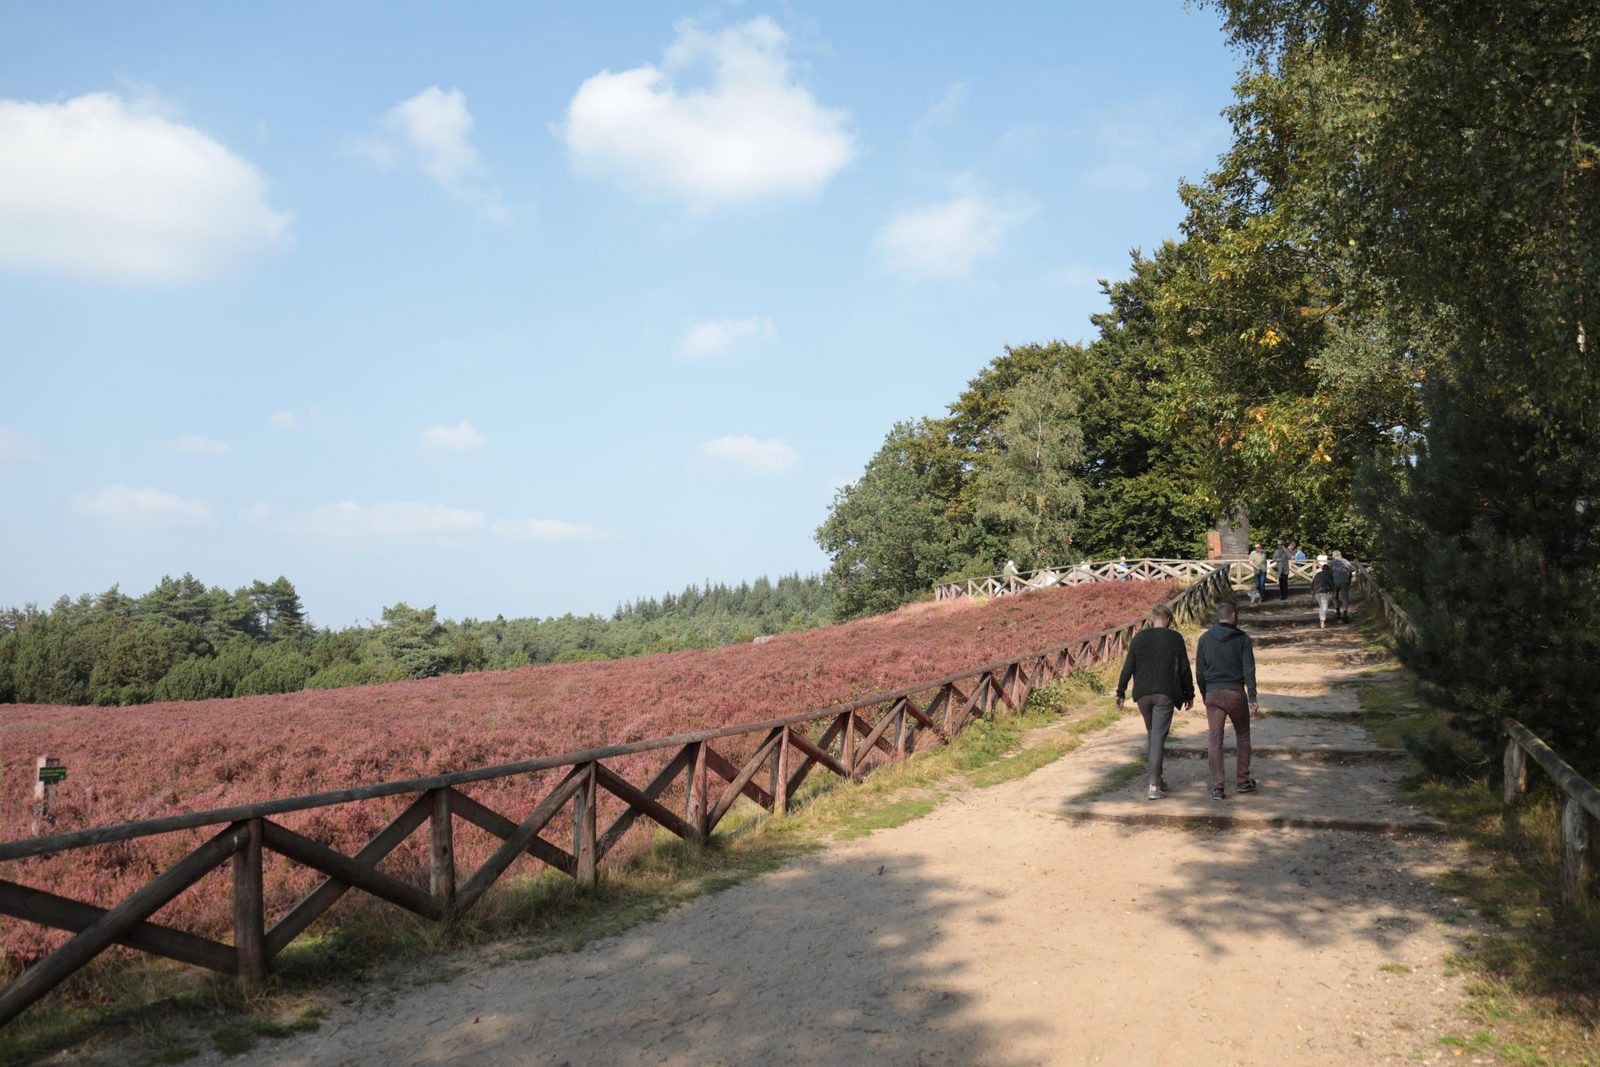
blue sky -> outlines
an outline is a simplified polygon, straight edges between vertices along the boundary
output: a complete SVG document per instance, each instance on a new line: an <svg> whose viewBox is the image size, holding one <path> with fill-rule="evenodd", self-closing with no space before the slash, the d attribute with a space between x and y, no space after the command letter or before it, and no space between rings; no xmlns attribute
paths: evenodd
<svg viewBox="0 0 1600 1067"><path fill-rule="evenodd" d="M366 622L400 599L458 618L594 612L703 579L730 581L827 566L811 537L838 485L856 475L895 420L937 414L1005 344L1083 339L1103 302L1094 278L1124 273L1128 251L1176 234L1178 178L1198 178L1224 148L1233 66L1213 14L1173 3L586 5L0 3L0 598L2 606L121 586L139 593L170 572L229 587L286 574L320 625Z"/></svg>

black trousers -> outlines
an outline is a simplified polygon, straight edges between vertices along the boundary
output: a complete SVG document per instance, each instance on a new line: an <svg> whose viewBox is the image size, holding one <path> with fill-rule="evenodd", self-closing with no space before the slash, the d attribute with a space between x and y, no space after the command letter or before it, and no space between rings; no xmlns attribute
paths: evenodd
<svg viewBox="0 0 1600 1067"><path fill-rule="evenodd" d="M1290 572L1288 566L1280 567L1278 579L1280 594L1280 598L1286 600L1289 594L1289 588Z"/></svg>

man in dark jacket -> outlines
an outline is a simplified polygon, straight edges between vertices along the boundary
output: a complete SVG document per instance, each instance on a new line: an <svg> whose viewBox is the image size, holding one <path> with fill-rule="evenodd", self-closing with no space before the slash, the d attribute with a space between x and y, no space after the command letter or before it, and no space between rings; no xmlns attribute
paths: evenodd
<svg viewBox="0 0 1600 1067"><path fill-rule="evenodd" d="M1163 775L1164 747L1171 725L1175 705L1185 709L1191 706L1194 696L1194 686L1183 635L1172 629L1173 613L1166 605L1157 605L1152 612L1153 625L1138 632L1130 643L1116 691L1116 702L1119 709L1124 708L1129 679L1134 678L1133 697L1142 715L1148 734L1148 772L1147 797L1152 800L1166 797L1166 786Z"/></svg>
<svg viewBox="0 0 1600 1067"><path fill-rule="evenodd" d="M1217 608L1217 623L1201 636L1197 644L1195 671L1199 692L1206 705L1209 729L1209 755L1213 800L1225 798L1224 781L1223 740L1225 722L1232 720L1236 744L1236 790L1241 793L1255 791L1257 783L1250 775L1250 715L1258 710L1255 667L1252 638L1237 626L1237 605L1230 601L1222 601Z"/></svg>
<svg viewBox="0 0 1600 1067"><path fill-rule="evenodd" d="M1329 566L1337 622L1350 623L1349 613L1353 568L1348 560L1344 559L1340 550L1333 550Z"/></svg>

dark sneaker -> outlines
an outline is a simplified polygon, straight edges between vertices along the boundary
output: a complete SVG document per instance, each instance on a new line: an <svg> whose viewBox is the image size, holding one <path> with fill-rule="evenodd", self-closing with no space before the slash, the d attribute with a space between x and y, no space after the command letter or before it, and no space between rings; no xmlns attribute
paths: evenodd
<svg viewBox="0 0 1600 1067"><path fill-rule="evenodd" d="M1257 780L1250 778L1236 784L1236 792L1241 794L1255 791L1258 787Z"/></svg>
<svg viewBox="0 0 1600 1067"><path fill-rule="evenodd" d="M1152 800L1164 799L1168 795L1164 788L1147 788L1147 799Z"/></svg>
<svg viewBox="0 0 1600 1067"><path fill-rule="evenodd" d="M1225 799L1225 793L1223 788L1218 787L1212 789L1210 795L1213 800L1221 800Z"/></svg>
<svg viewBox="0 0 1600 1067"><path fill-rule="evenodd" d="M1169 787L1163 776L1159 782L1158 789L1163 792L1168 791Z"/></svg>

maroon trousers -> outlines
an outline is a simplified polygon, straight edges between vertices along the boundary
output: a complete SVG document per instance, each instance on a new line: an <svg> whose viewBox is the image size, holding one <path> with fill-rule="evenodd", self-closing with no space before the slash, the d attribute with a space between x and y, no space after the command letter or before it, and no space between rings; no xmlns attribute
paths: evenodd
<svg viewBox="0 0 1600 1067"><path fill-rule="evenodd" d="M1209 760L1213 788L1223 788L1225 784L1223 745L1225 721L1232 720L1236 746L1236 782L1245 782L1250 776L1251 747L1249 706L1245 694L1240 690L1212 688L1205 695L1209 732Z"/></svg>

